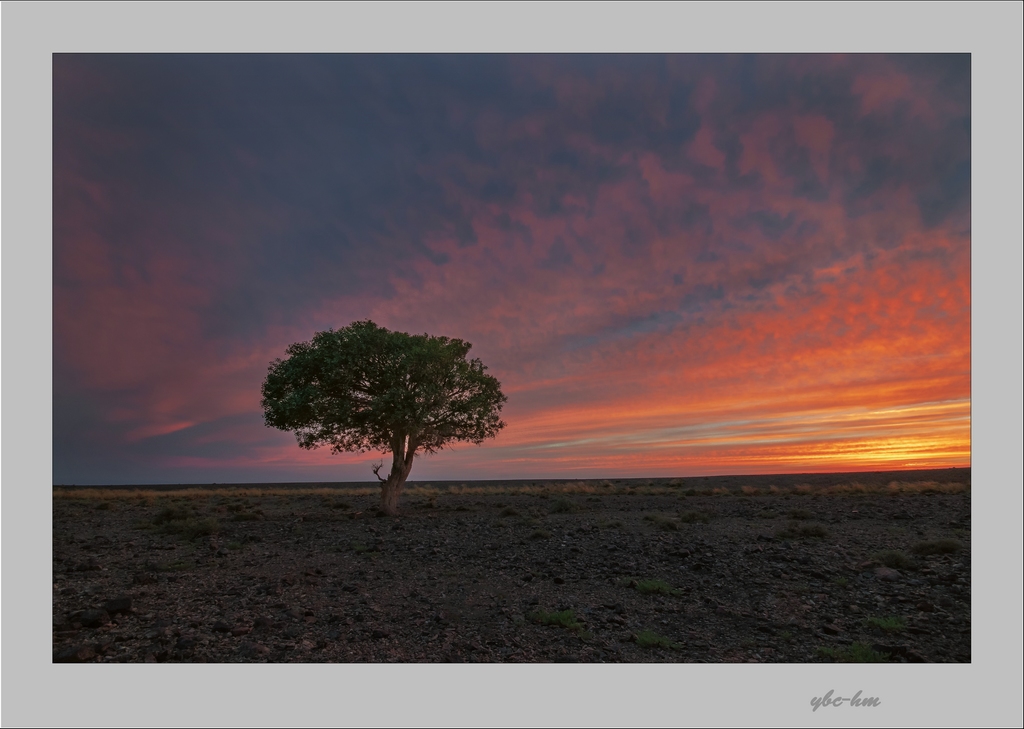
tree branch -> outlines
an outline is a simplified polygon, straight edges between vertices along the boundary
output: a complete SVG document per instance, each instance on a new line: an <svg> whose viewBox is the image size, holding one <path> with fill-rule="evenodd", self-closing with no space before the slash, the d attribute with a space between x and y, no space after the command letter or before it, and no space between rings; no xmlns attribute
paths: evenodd
<svg viewBox="0 0 1024 729"><path fill-rule="evenodd" d="M378 479L381 483L385 483L387 479L380 477L379 472L383 465L383 461L373 464L372 468L373 472Z"/></svg>

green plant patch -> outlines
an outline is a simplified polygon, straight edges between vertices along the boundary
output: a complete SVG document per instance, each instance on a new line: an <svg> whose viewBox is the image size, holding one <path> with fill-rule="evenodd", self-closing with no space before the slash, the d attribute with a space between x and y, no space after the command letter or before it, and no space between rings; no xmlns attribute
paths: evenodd
<svg viewBox="0 0 1024 729"><path fill-rule="evenodd" d="M895 550L882 550L872 555L871 559L887 567L894 569L899 569L912 570L917 568L917 563L914 559L903 553Z"/></svg>
<svg viewBox="0 0 1024 729"><path fill-rule="evenodd" d="M550 513L571 513L577 511L578 508L574 502L568 498L560 497L553 501L549 509Z"/></svg>
<svg viewBox="0 0 1024 729"><path fill-rule="evenodd" d="M563 627L576 633L582 637L589 637L589 634L585 632L583 624L579 622L572 609L556 612L549 612L541 610L534 611L527 616L530 621L543 625Z"/></svg>
<svg viewBox="0 0 1024 729"><path fill-rule="evenodd" d="M673 587L668 583L661 580L654 579L636 580L635 589L642 594L657 594L669 596L676 596L682 594L681 591Z"/></svg>
<svg viewBox="0 0 1024 729"><path fill-rule="evenodd" d="M844 648L822 647L817 648L818 655L836 662L849 663L881 663L888 662L888 656L862 643L854 643Z"/></svg>
<svg viewBox="0 0 1024 729"><path fill-rule="evenodd" d="M679 513L679 521L682 523L694 523L698 522L707 524L710 520L710 515L702 512L690 511L687 511Z"/></svg>
<svg viewBox="0 0 1024 729"><path fill-rule="evenodd" d="M963 544L959 540L948 538L944 539L928 540L917 543L911 549L912 553L922 556L945 554L953 554L958 552L963 548Z"/></svg>
<svg viewBox="0 0 1024 729"><path fill-rule="evenodd" d="M218 533L220 529L218 521L210 516L205 518L189 518L164 522L161 525L161 531L167 534L177 535L189 540L204 536L210 536Z"/></svg>
<svg viewBox="0 0 1024 729"><path fill-rule="evenodd" d="M192 563L182 560L177 560L177 561L166 563L159 563L154 566L154 569L158 572L172 572L185 571L193 567Z"/></svg>
<svg viewBox="0 0 1024 729"><path fill-rule="evenodd" d="M159 526L173 522L187 520L193 513L182 507L174 506L172 507L166 507L158 512L152 519L152 523Z"/></svg>
<svg viewBox="0 0 1024 729"><path fill-rule="evenodd" d="M653 523L660 529L667 531L678 531L679 527L678 522L670 518L660 514L652 514L644 517L644 519Z"/></svg>
<svg viewBox="0 0 1024 729"><path fill-rule="evenodd" d="M868 617L865 621L868 627L876 628L884 631L893 633L898 632L902 632L906 627L906 623L904 619L899 617L891 616L889 617Z"/></svg>
<svg viewBox="0 0 1024 729"><path fill-rule="evenodd" d="M792 522L776 533L776 537L783 539L816 539L828 536L828 532L826 528L819 524L812 524L797 522Z"/></svg>
<svg viewBox="0 0 1024 729"><path fill-rule="evenodd" d="M230 550L235 550L233 551L242 550L243 546L242 542L236 541L232 541L225 546Z"/></svg>
<svg viewBox="0 0 1024 729"><path fill-rule="evenodd" d="M636 636L636 642L639 647L647 649L655 648L672 649L677 649L681 647L679 644L666 637L649 630L643 630Z"/></svg>

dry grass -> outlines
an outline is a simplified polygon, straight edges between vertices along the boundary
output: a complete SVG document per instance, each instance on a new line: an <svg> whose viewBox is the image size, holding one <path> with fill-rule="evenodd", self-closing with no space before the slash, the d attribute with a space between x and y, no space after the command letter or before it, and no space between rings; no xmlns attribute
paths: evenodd
<svg viewBox="0 0 1024 729"><path fill-rule="evenodd" d="M76 488L53 488L53 499L100 501L174 499L220 499L266 497L307 497L316 496L325 498L371 496L380 494L377 486L289 488L271 487L184 488L172 491L150 489ZM597 480L564 482L546 481L504 486L462 484L453 486L439 487L428 484L406 486L402 495L432 499L443 496L522 495L549 496L592 495L638 495L653 496L678 495L683 482L677 478L666 482L644 482L621 485L608 480ZM802 495L863 494L867 495L928 494L956 494L970 491L970 485L958 482L941 483L933 481L892 481L886 485L871 486L853 481L834 485L816 487L809 484L799 484L791 488L772 485L766 490L744 485L737 490L720 487L699 490L687 489L684 493L691 496L780 495Z"/></svg>

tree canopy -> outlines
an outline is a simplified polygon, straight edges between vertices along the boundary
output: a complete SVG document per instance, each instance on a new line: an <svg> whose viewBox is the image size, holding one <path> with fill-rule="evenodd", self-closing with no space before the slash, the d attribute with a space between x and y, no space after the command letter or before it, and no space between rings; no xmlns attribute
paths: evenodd
<svg viewBox="0 0 1024 729"><path fill-rule="evenodd" d="M329 445L333 451L390 452L395 456L390 476L382 480L382 509L391 514L397 509L397 492L406 479L417 451L433 453L458 440L479 444L498 433L506 424L498 417L507 397L479 359L465 359L472 345L460 339L392 332L369 321L358 321L345 328L315 333L311 341L290 345L286 358L272 362L262 388L265 425L295 432L300 447L308 449Z"/></svg>

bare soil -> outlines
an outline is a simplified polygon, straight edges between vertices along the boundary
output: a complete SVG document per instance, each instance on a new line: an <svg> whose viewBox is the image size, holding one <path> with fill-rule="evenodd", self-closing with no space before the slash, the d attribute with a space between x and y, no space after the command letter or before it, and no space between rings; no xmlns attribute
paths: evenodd
<svg viewBox="0 0 1024 729"><path fill-rule="evenodd" d="M971 662L971 553L970 470L820 476L409 485L399 518L375 517L378 496L370 487L304 485L191 489L53 490L53 661L90 662L807 662L850 660L902 662Z"/></svg>

